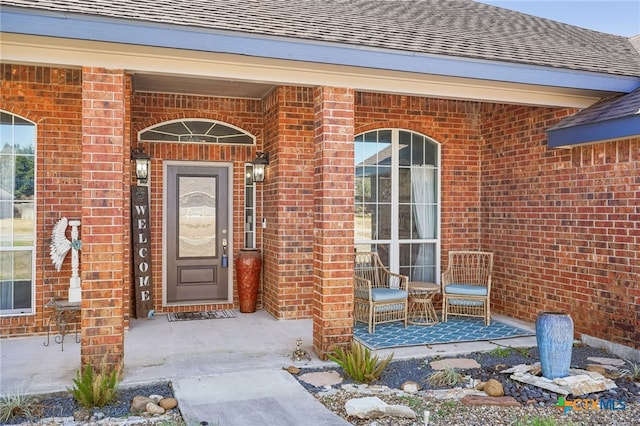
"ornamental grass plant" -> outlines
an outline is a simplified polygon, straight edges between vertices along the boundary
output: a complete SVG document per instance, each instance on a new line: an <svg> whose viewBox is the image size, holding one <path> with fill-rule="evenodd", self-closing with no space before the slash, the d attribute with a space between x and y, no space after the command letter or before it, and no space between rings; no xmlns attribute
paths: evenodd
<svg viewBox="0 0 640 426"><path fill-rule="evenodd" d="M116 400L118 394L117 387L121 377L121 369L117 368L109 371L106 362L102 361L100 369L95 369L92 365L87 364L82 372L78 369L76 379L73 380L74 387L68 390L81 406L86 408L97 407L103 407Z"/></svg>
<svg viewBox="0 0 640 426"><path fill-rule="evenodd" d="M368 383L379 380L384 370L393 358L393 353L384 359L380 360L378 356L372 356L371 351L363 345L353 339L350 350L344 350L339 347L335 349L334 353L328 354L328 358L341 366L345 373L355 381L362 383Z"/></svg>

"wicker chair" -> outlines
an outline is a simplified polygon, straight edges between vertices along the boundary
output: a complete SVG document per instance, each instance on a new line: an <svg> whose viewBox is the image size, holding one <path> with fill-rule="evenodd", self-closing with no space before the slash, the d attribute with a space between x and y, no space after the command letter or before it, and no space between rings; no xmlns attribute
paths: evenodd
<svg viewBox="0 0 640 426"><path fill-rule="evenodd" d="M442 285L443 305L442 321L446 323L448 315L454 315L483 318L486 326L490 325L490 304L491 278L493 262L493 253L489 252L469 251L449 251L448 269L442 275Z"/></svg>
<svg viewBox="0 0 640 426"><path fill-rule="evenodd" d="M408 290L407 292L408 277L390 272L382 263L377 253L371 252L357 252L355 256L354 273L354 320L368 324L368 333L375 333L375 324L397 321L403 321L406 328L407 324Z"/></svg>

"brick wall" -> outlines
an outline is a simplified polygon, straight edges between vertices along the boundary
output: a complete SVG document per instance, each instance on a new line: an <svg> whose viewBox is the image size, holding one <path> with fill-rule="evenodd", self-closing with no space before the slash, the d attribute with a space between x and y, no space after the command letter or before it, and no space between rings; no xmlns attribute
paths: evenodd
<svg viewBox="0 0 640 426"><path fill-rule="evenodd" d="M569 312L574 320L577 337L582 333L631 347L640 348L640 230L640 139L636 138L595 144L571 149L548 149L544 130L572 111L502 105L484 107L482 131L484 142L482 153L482 247L494 251L494 283L492 301L493 311L533 322L539 312L553 310Z"/></svg>
<svg viewBox="0 0 640 426"><path fill-rule="evenodd" d="M67 300L71 267L70 254L64 263L60 272L56 271L49 257L50 236L53 226L60 218L79 219L81 215L82 172L81 168L82 100L81 84L82 76L81 70L6 64L0 64L0 109L32 121L37 124L36 169L36 214L35 303L33 315L0 317L0 336L5 337L46 332L45 325L52 313L51 309L43 306L53 298Z"/></svg>
<svg viewBox="0 0 640 426"><path fill-rule="evenodd" d="M262 109L260 101L241 99L232 99L197 96L144 93L138 93L133 96L131 108L132 122L132 138L134 146L142 146L152 159L150 216L151 231L153 305L157 313L234 308L232 304L208 304L181 306L162 307L162 262L163 164L163 160L183 160L229 162L233 163L233 197L234 202L233 219L234 223L233 236L233 244L236 256L239 248L243 247L244 217L244 165L256 157L256 146L248 146L164 143L142 143L137 141L137 133L146 127L166 121L187 118L199 118L216 120L236 126L256 136L258 147L262 147ZM237 294L234 287L234 301L237 308ZM258 231L258 239L262 235Z"/></svg>

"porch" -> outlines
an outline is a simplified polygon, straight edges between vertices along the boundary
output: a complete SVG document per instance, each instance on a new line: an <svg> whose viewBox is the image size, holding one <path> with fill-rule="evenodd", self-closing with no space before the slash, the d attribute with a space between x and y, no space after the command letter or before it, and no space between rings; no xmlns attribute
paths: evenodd
<svg viewBox="0 0 640 426"><path fill-rule="evenodd" d="M214 374L278 369L292 365L311 367L333 364L329 361L321 361L312 351L312 320L276 320L263 309L251 314L241 314L236 311L236 318L168 322L166 315L159 315L150 319L132 320L130 329L125 333L125 372L122 385L129 386L160 381L209 376ZM4 393L19 392L37 394L63 391L70 387L77 371L80 367L80 347L71 334L66 337L63 352L59 344L53 343L45 347L46 336L7 339L1 340L0 387ZM497 346L491 341L477 341L377 350L377 354L383 357L392 351L395 359L451 355L491 350ZM517 347L530 347L536 345L535 336L499 340L499 344ZM293 362L292 357L298 337L303 340L302 348L312 359ZM493 316L498 320L522 328L533 330L533 325L505 317Z"/></svg>

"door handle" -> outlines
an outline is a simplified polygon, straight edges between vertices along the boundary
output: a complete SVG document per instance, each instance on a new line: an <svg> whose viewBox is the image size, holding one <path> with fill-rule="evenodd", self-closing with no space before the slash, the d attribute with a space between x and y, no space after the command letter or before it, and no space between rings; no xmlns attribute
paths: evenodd
<svg viewBox="0 0 640 426"><path fill-rule="evenodd" d="M223 238L222 241L222 247L223 251L221 259L221 267L223 268L227 268L228 266L227 246L228 245L227 238Z"/></svg>

